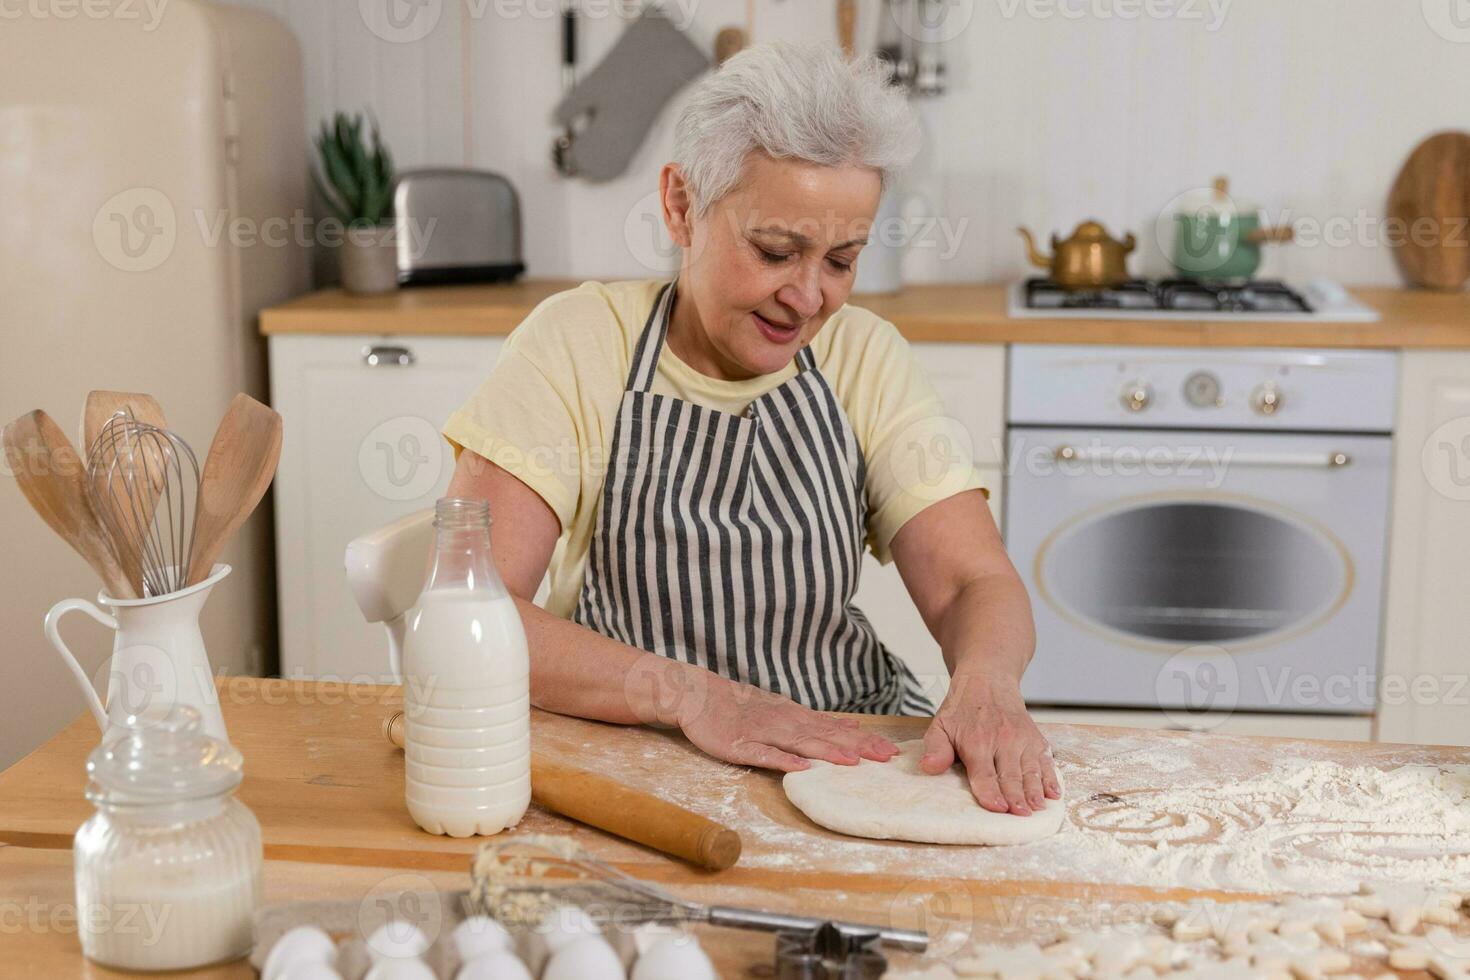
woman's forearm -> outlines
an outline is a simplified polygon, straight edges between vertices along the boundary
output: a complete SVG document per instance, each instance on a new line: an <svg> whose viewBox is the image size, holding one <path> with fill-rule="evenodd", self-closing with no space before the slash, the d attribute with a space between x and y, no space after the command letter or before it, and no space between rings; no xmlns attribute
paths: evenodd
<svg viewBox="0 0 1470 980"><path fill-rule="evenodd" d="M537 707L554 712L619 724L653 724L676 727L681 723L681 711L711 685L729 682L702 668L638 650L543 609L524 599L515 599L526 632L531 661L531 701Z"/></svg>
<svg viewBox="0 0 1470 980"><path fill-rule="evenodd" d="M972 579L950 602L943 615L937 634L946 663L955 680L971 674L1007 678L1018 683L1034 653L1035 634L1030 603L1024 586L1014 574L997 572Z"/></svg>

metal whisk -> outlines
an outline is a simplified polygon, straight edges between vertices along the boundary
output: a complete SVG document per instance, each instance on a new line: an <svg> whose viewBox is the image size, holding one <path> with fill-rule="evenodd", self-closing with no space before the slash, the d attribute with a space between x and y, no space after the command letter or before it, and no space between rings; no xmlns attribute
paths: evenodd
<svg viewBox="0 0 1470 980"><path fill-rule="evenodd" d="M585 853L569 838L544 835L524 835L481 844L472 866L473 885L468 897L473 906L509 925L535 926L567 904L579 906L599 925L629 926L644 923L679 924L705 923L716 926L766 932L814 932L830 920L722 906L708 906L681 899L659 887L637 879ZM924 952L930 940L926 932L852 923L830 922L840 931L877 935L882 943L913 951Z"/></svg>
<svg viewBox="0 0 1470 980"><path fill-rule="evenodd" d="M132 575L140 576L143 596L158 596L182 589L188 578L201 478L198 461L190 445L171 431L136 419L129 410L116 412L102 427L87 454L87 495L121 565Z"/></svg>

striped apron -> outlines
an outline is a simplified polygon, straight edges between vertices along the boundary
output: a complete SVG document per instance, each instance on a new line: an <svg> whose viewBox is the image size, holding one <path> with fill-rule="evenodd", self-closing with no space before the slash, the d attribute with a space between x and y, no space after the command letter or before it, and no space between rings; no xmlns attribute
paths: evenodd
<svg viewBox="0 0 1470 980"><path fill-rule="evenodd" d="M671 283L660 291L638 342L618 414L588 566L573 619L624 644L712 670L724 677L780 693L816 710L888 714L933 714L933 707L909 668L883 647L869 621L851 602L858 586L867 516L863 455L844 412L806 347L797 356L798 375L754 401L740 417L651 392L676 293Z"/></svg>

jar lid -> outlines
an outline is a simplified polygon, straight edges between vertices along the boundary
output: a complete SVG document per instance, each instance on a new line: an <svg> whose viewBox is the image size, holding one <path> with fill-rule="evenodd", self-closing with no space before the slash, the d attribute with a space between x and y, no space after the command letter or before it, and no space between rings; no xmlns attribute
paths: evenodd
<svg viewBox="0 0 1470 980"><path fill-rule="evenodd" d="M120 725L121 732L90 753L86 765L89 781L87 795L93 802L113 804L153 804L205 799L233 791L243 779L243 757L234 747L203 732L199 711L190 705L170 704L163 709L127 717Z"/></svg>

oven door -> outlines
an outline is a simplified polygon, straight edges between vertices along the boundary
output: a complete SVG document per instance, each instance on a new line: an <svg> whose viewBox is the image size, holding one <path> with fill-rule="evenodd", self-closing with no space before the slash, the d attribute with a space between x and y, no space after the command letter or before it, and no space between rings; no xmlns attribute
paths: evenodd
<svg viewBox="0 0 1470 980"><path fill-rule="evenodd" d="M1376 688L1391 449L1389 436L1031 428L1012 427L1009 437L1006 545L1032 597L1038 636L1037 652L1022 689L1033 704L1265 710L1354 714L1372 712Z"/></svg>

